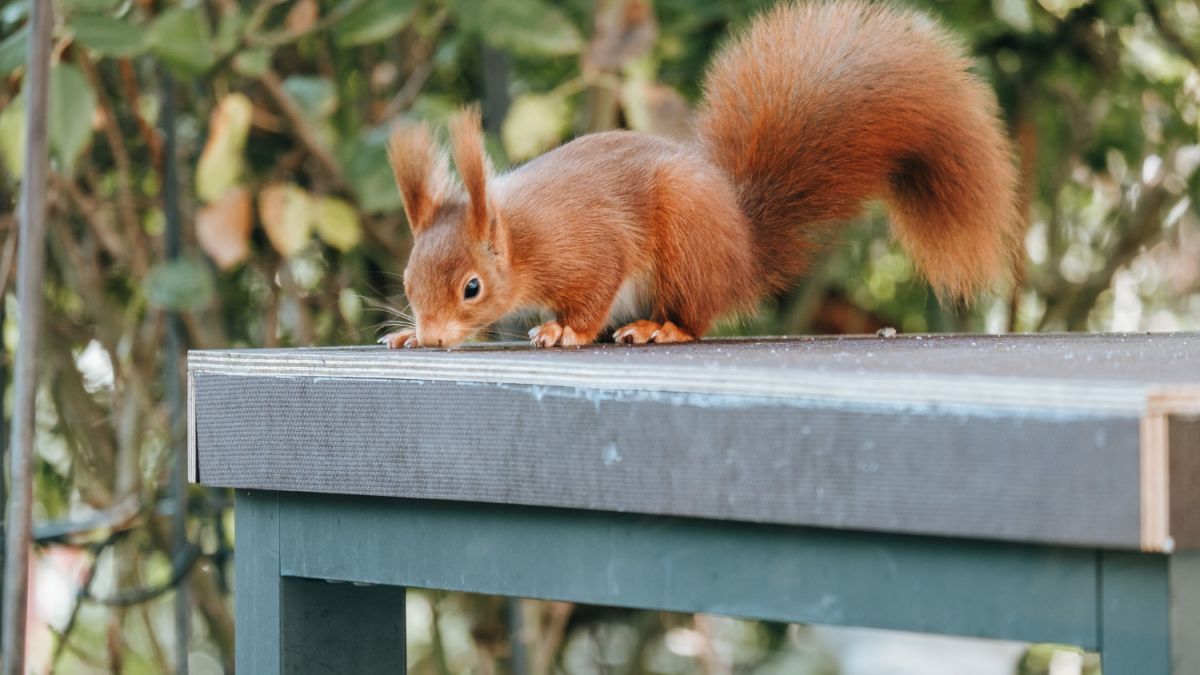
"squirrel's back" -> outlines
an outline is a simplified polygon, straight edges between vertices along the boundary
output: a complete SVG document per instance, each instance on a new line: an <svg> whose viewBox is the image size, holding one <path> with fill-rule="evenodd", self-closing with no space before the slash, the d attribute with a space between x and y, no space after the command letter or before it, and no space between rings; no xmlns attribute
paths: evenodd
<svg viewBox="0 0 1200 675"><path fill-rule="evenodd" d="M803 271L812 255L830 235L831 226L860 214L866 199L881 198L887 202L894 232L925 276L942 295L964 299L1008 274L1019 239L1015 168L994 95L986 84L969 72L970 62L961 46L933 20L913 11L852 0L797 4L786 3L766 12L720 50L708 73L697 128L705 153L731 175L742 209L753 225L762 291L781 291Z"/></svg>

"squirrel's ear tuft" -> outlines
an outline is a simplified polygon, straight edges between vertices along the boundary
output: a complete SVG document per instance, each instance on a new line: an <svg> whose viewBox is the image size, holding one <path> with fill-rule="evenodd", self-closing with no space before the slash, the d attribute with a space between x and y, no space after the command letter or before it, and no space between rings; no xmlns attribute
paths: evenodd
<svg viewBox="0 0 1200 675"><path fill-rule="evenodd" d="M471 107L458 112L449 123L451 145L453 157L469 199L467 224L473 237L481 242L491 238L491 223L487 191L487 183L491 176L492 170L484 149L479 108Z"/></svg>
<svg viewBox="0 0 1200 675"><path fill-rule="evenodd" d="M450 182L446 157L436 144L427 125L421 123L402 126L392 133L388 148L388 155L404 204L405 212L414 235L418 234L431 224L437 211L448 195Z"/></svg>

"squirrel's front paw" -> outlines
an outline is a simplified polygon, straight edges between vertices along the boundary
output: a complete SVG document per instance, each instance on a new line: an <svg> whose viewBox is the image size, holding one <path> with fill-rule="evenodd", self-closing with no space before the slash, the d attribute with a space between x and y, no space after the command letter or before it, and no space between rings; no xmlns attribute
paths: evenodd
<svg viewBox="0 0 1200 675"><path fill-rule="evenodd" d="M687 342L694 341L696 337L687 333L670 321L660 324L647 320L640 320L629 324L617 330L613 335L614 340L619 343L634 344L644 344L650 342L659 344Z"/></svg>
<svg viewBox="0 0 1200 675"><path fill-rule="evenodd" d="M389 350L404 348L414 348L418 346L418 342L414 331L406 330L388 334L379 339L377 343L386 345Z"/></svg>
<svg viewBox="0 0 1200 675"><path fill-rule="evenodd" d="M541 348L559 346L580 346L588 344L592 340L578 333L568 326L563 326L556 321L549 321L530 330L529 335L533 346Z"/></svg>

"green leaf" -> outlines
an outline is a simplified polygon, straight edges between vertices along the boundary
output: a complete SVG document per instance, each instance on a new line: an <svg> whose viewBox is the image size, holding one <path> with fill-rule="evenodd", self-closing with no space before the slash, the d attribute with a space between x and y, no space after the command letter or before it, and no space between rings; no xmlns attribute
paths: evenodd
<svg viewBox="0 0 1200 675"><path fill-rule="evenodd" d="M335 30L335 40L338 46L358 46L380 42L397 34L409 24L413 16L416 3L415 0L367 0L337 23ZM344 4L360 0L343 0Z"/></svg>
<svg viewBox="0 0 1200 675"><path fill-rule="evenodd" d="M373 134L368 133L363 138L341 145L339 149L339 157L349 183L355 194L356 200L363 212L376 213L399 210L402 206L402 199L392 173L385 148L385 140L371 139Z"/></svg>
<svg viewBox="0 0 1200 675"><path fill-rule="evenodd" d="M465 28L478 34L491 45L517 53L535 55L561 55L578 53L582 49L584 42L578 30L567 16L554 6L542 0L454 0L453 5L459 20Z"/></svg>
<svg viewBox="0 0 1200 675"><path fill-rule="evenodd" d="M506 152L512 161L521 161L532 158L557 144L565 133L570 117L570 110L566 101L559 96L535 94L527 94L515 98L501 127L501 136Z"/></svg>
<svg viewBox="0 0 1200 675"><path fill-rule="evenodd" d="M121 5L124 0L61 0L62 6L68 11L63 13L70 15L76 13L100 13L114 11Z"/></svg>
<svg viewBox="0 0 1200 675"><path fill-rule="evenodd" d="M29 11L29 2L14 2L0 7L0 26L11 26L22 22L28 17Z"/></svg>
<svg viewBox="0 0 1200 675"><path fill-rule="evenodd" d="M0 110L0 158L9 174L19 180L23 175L23 163L26 135L25 103L23 96L17 96L9 102L7 106Z"/></svg>
<svg viewBox="0 0 1200 675"><path fill-rule="evenodd" d="M68 20L68 26L78 41L93 50L105 56L116 57L128 57L135 56L145 51L149 46L146 33L139 27L122 20L104 15L77 15Z"/></svg>
<svg viewBox="0 0 1200 675"><path fill-rule="evenodd" d="M194 258L182 258L178 260L156 265L149 272L144 283L144 291L149 305L153 308L174 311L194 311L206 308L211 302L215 292L215 286L210 269L205 263Z"/></svg>
<svg viewBox="0 0 1200 675"><path fill-rule="evenodd" d="M169 66L186 76L195 76L203 74L214 65L216 58L212 45L211 30L203 13L197 8L188 9L176 8L163 13L152 24L150 30L150 41L153 51Z"/></svg>
<svg viewBox="0 0 1200 675"><path fill-rule="evenodd" d="M223 13L218 20L216 35L213 41L213 45L218 54L226 54L233 51L237 46L245 27L247 20L246 16L239 10L235 9L234 11Z"/></svg>
<svg viewBox="0 0 1200 675"><path fill-rule="evenodd" d="M232 61L233 70L246 77L255 78L265 74L271 67L272 52L268 49L253 49L251 50L244 50L235 55Z"/></svg>
<svg viewBox="0 0 1200 675"><path fill-rule="evenodd" d="M340 199L329 197L317 197L315 203L313 226L321 240L332 247L344 253L358 245L362 237L361 225L357 211L348 203Z"/></svg>
<svg viewBox="0 0 1200 675"><path fill-rule="evenodd" d="M337 109L338 103L337 92L332 82L326 78L307 76L290 76L283 83L283 87L299 104L307 116L313 120L318 120L328 117Z"/></svg>
<svg viewBox="0 0 1200 675"><path fill-rule="evenodd" d="M95 95L83 74L73 66L61 64L52 67L50 73L48 129L51 149L68 173L80 155L88 145L92 136L92 120L96 106Z"/></svg>
<svg viewBox="0 0 1200 675"><path fill-rule="evenodd" d="M29 31L27 24L0 42L0 77L5 77L25 64L27 49L27 39Z"/></svg>

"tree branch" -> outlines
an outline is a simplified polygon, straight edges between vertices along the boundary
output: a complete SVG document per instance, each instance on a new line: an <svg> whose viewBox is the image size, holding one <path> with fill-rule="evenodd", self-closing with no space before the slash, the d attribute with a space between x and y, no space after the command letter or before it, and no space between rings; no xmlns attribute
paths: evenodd
<svg viewBox="0 0 1200 675"><path fill-rule="evenodd" d="M339 189L345 189L347 185L342 169L318 132L308 120L299 104L295 100L284 88L278 76L272 71L268 71L257 79L292 127L300 141L327 173Z"/></svg>

